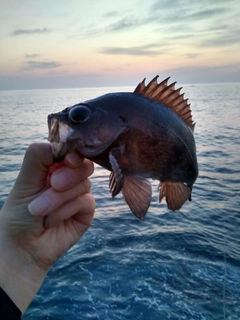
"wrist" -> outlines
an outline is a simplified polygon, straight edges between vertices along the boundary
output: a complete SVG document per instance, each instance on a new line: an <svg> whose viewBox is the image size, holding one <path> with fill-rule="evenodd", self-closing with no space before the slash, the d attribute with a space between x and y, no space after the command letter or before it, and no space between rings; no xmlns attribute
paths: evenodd
<svg viewBox="0 0 240 320"><path fill-rule="evenodd" d="M20 310L23 314L31 302L42 284L47 273L47 270L40 269L39 267L28 253L23 250L15 245L7 243L7 241L0 237L0 286L8 295Z"/></svg>

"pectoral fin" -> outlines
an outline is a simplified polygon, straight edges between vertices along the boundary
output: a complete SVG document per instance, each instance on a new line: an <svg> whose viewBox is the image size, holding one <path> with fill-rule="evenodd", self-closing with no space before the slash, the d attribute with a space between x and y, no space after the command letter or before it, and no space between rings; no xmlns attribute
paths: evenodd
<svg viewBox="0 0 240 320"><path fill-rule="evenodd" d="M191 199L191 190L188 186L181 182L174 182L176 183L170 182L160 182L159 186L160 190L159 202L161 202L164 197L166 198L166 201L169 209L174 211L179 210L185 202L186 201Z"/></svg>
<svg viewBox="0 0 240 320"><path fill-rule="evenodd" d="M112 197L114 197L122 190L124 181L124 177L122 174L121 170L117 161L112 151L109 155L109 159L112 169L112 171L109 178L109 186Z"/></svg>
<svg viewBox="0 0 240 320"><path fill-rule="evenodd" d="M144 220L144 218L150 205L152 195L152 191L151 184L148 180L137 177L131 176L126 176L124 180L124 183L122 191L125 200L128 205L135 216L142 220Z"/></svg>

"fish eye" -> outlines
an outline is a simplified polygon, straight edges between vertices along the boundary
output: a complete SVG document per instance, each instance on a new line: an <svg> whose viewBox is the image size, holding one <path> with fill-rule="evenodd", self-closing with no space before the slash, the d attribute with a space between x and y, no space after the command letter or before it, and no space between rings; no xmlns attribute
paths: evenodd
<svg viewBox="0 0 240 320"><path fill-rule="evenodd" d="M70 109L68 116L71 121L75 123L81 123L87 120L89 117L91 113L91 112L88 107L81 105L77 105L79 106L75 106Z"/></svg>

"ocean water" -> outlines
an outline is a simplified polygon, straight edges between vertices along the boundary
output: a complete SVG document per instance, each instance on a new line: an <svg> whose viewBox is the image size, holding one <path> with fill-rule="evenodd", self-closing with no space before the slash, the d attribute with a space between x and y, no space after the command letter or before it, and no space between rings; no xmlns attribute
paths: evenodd
<svg viewBox="0 0 240 320"><path fill-rule="evenodd" d="M96 211L93 225L76 245L52 267L41 288L22 319L44 320L63 319L119 320L132 319L139 320L180 319L207 320L223 319L240 320L240 83L231 84L210 84L185 85L184 90L191 103L194 120L196 121L195 135L199 168L199 176L193 188L192 202L187 202L179 212L172 212L168 210L165 203L158 204L157 182L153 183L153 199L144 222L135 218L121 196L111 199L108 187L109 172L96 165L92 179L92 192L96 199ZM1 117L0 134L0 209L3 204L12 186L20 168L24 153L29 144L36 141L46 141L48 136L47 115L79 102L108 92L119 91L132 91L133 88L121 88L104 88L14 91L0 91L0 113Z"/></svg>

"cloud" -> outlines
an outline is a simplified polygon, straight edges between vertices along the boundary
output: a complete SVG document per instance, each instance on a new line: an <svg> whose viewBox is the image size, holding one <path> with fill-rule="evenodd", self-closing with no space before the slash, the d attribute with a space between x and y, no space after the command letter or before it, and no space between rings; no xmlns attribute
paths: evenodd
<svg viewBox="0 0 240 320"><path fill-rule="evenodd" d="M211 22L216 26L221 20L223 16L226 20L226 14L231 14L232 10L230 3L226 5L226 0L220 0L217 2L206 0L199 1L197 0L177 0L173 1L169 0L157 0L150 8L150 15L152 15L155 21L161 24L163 23L168 24L176 24L180 22L188 25L191 23L195 25L204 20L211 23ZM210 27L206 24L205 28ZM218 23L215 22L219 19Z"/></svg>
<svg viewBox="0 0 240 320"><path fill-rule="evenodd" d="M31 60L26 62L26 66L22 69L25 70L42 69L50 69L57 68L63 65L57 62L45 62L33 61Z"/></svg>
<svg viewBox="0 0 240 320"><path fill-rule="evenodd" d="M166 50L162 49L158 44L149 44L141 46L125 47L106 47L101 49L100 52L101 53L105 54L118 55L125 55L144 56L155 56L166 53Z"/></svg>
<svg viewBox="0 0 240 320"><path fill-rule="evenodd" d="M130 17L125 17L106 27L105 30L106 31L114 32L118 31L127 30L141 26L142 26L151 22L152 22L152 18L141 18L141 19Z"/></svg>
<svg viewBox="0 0 240 320"><path fill-rule="evenodd" d="M162 34L165 39L172 40L179 45L188 45L197 47L202 49L209 48L219 48L234 45L238 45L240 42L240 36L238 24L239 9L237 9L226 4L226 1L221 0L217 3L206 0L199 1L195 0L177 0L173 2L169 0L162 0L155 2L151 9L152 14L155 22L159 27L155 32L162 32ZM233 3L235 2L230 0L228 1ZM188 41L188 39L193 41Z"/></svg>
<svg viewBox="0 0 240 320"><path fill-rule="evenodd" d="M226 14L226 10L227 12L229 10L225 8L216 8L201 10L191 10L191 8L181 8L181 9L173 11L169 11L165 13L162 11L159 13L154 12L152 17L152 21L161 24L174 24L182 22L183 24L187 24L192 23L196 24L203 20L209 21L211 21L209 20L216 21L212 19L215 17L219 19L222 14Z"/></svg>
<svg viewBox="0 0 240 320"><path fill-rule="evenodd" d="M226 0L218 0L218 3L207 0L201 0L203 1L195 0L157 0L151 5L150 10L153 12L160 11L164 11L164 14L166 14L166 11L175 12L181 12L182 14L192 12L201 11L204 7L206 12L208 9L212 8L218 12L219 6L223 5L223 6L227 11L229 7L229 4L226 5ZM234 2L234 0L230 0L230 1Z"/></svg>
<svg viewBox="0 0 240 320"><path fill-rule="evenodd" d="M13 31L11 35L14 36L26 35L35 34L45 34L50 32L52 31L46 28L41 28L43 29L18 29L14 31Z"/></svg>
<svg viewBox="0 0 240 320"><path fill-rule="evenodd" d="M81 31L80 36L84 38L104 35L109 34L128 32L128 36L131 37L134 31L142 28L143 36L147 32L151 35L152 33L159 34L159 39L166 41L170 44L170 40L176 40L180 43L186 44L186 40L192 38L198 47L204 46L202 39L210 37L213 39L213 47L216 47L218 42L218 36L216 28L219 26L219 31L224 29L223 20L225 16L225 32L230 35L231 32L229 24L231 24L231 17L234 13L231 7L227 6L224 0L219 0L218 4L204 0L200 2L197 0L158 0L140 15L135 11L131 15L128 13L120 19L120 12L115 11L111 11L105 14L108 18L115 17L115 21L100 28L96 25ZM151 56L159 54L156 50L152 50L144 48L123 48L109 47L101 50L102 53L140 55L145 55L149 53ZM228 18L226 23L226 15ZM208 46L211 46L210 41ZM216 32L212 29L215 28Z"/></svg>
<svg viewBox="0 0 240 320"><path fill-rule="evenodd" d="M232 82L240 82L240 64L225 64L227 65L207 66L193 66L177 68L173 69L169 69L159 73L163 78L166 77L171 76L172 79L178 79L178 83L207 83Z"/></svg>
<svg viewBox="0 0 240 320"><path fill-rule="evenodd" d="M43 54L25 54L24 57L26 59L31 59L36 58L42 55Z"/></svg>
<svg viewBox="0 0 240 320"><path fill-rule="evenodd" d="M106 18L110 17L114 17L119 16L119 12L117 11L111 11L106 13L102 16L104 17L108 17Z"/></svg>
<svg viewBox="0 0 240 320"><path fill-rule="evenodd" d="M66 75L65 73L55 74L51 73L51 75L46 76L46 74L43 76L36 76L24 74L22 73L21 75L9 76L8 77L0 75L0 90L19 89L35 89L44 88L48 89L53 88L70 88L89 87L93 87L108 86L109 84L108 79L103 79L100 74L94 73L79 73L75 75ZM111 79L110 83L114 83L114 79Z"/></svg>
<svg viewBox="0 0 240 320"><path fill-rule="evenodd" d="M74 37L77 37L88 38L91 36L97 36L102 35L106 36L107 32L109 34L132 30L155 22L155 18L150 14L150 16L147 12L146 15L142 17L143 16L137 16L133 14L131 15L127 14L126 16L119 19L117 17L121 15L119 12L115 11L107 13L104 16L108 18L106 21L109 21L110 16L115 18L113 23L108 23L103 27L102 27L98 25L93 25L89 26L84 29L81 29L81 32Z"/></svg>
<svg viewBox="0 0 240 320"><path fill-rule="evenodd" d="M229 9L221 8L215 8L213 9L203 10L195 12L194 13L185 15L184 19L196 20L200 20L204 19L211 18L214 16L218 16L222 14L223 13L227 13L225 12Z"/></svg>
<svg viewBox="0 0 240 320"><path fill-rule="evenodd" d="M139 24L136 20L125 18L123 18L118 21L110 25L105 29L108 31L120 31L126 29L130 29L137 26Z"/></svg>
<svg viewBox="0 0 240 320"><path fill-rule="evenodd" d="M0 90L17 89L58 88L100 87L119 86L126 86L130 85L134 87L145 77L150 80L157 74L159 74L159 80L171 76L171 80L173 83L176 79L178 83L178 87L185 83L189 84L200 83L240 82L240 64L231 64L233 65L215 66L213 67L205 66L185 67L165 70L166 71L156 70L149 70L149 73L139 74L140 72L128 74L118 73L118 76L109 74L106 76L96 73L68 75L64 74L64 75L51 73L51 76L29 76L25 74L10 76L0 76Z"/></svg>
<svg viewBox="0 0 240 320"><path fill-rule="evenodd" d="M240 33L236 31L234 31L226 30L218 34L212 34L207 37L206 37L201 41L200 45L206 47L220 47L232 45L237 44L239 45L240 41Z"/></svg>
<svg viewBox="0 0 240 320"><path fill-rule="evenodd" d="M98 27L100 26L95 26L91 28L89 28L81 33L78 37L80 36L85 38L91 36L106 35L106 33L114 33L118 32L131 30L135 28L137 28L150 22L151 19L147 18L137 19L139 18L129 17L125 17L120 19L113 23L111 23L104 27L100 28Z"/></svg>
<svg viewBox="0 0 240 320"><path fill-rule="evenodd" d="M189 53L185 55L188 59L194 59L199 56L199 54L193 53Z"/></svg>

